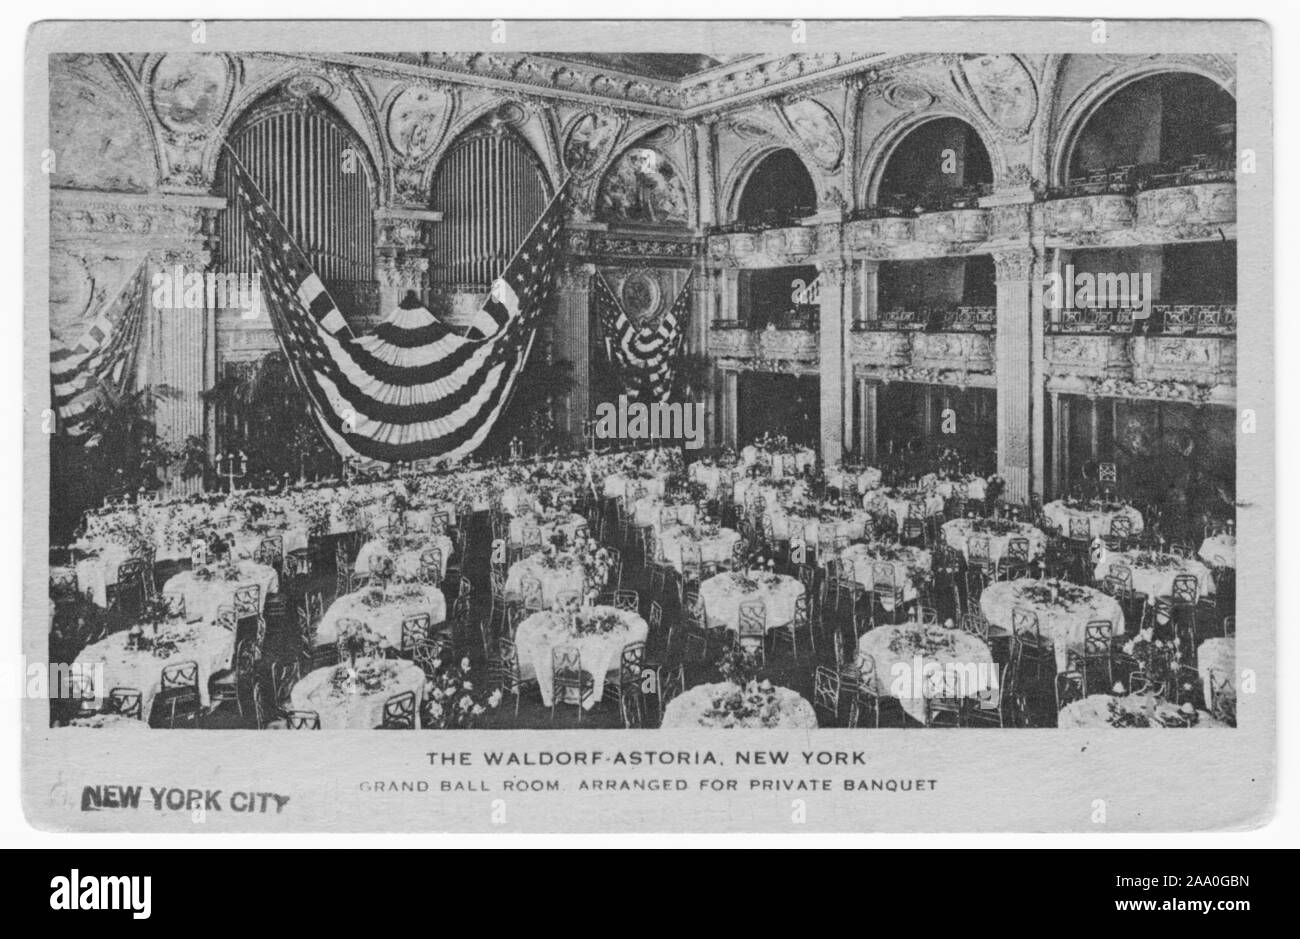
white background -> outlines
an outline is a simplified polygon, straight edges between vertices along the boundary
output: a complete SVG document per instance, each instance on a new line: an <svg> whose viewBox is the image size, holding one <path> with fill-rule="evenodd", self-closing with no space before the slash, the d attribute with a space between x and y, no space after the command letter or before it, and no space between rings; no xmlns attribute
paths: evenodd
<svg viewBox="0 0 1300 939"><path fill-rule="evenodd" d="M23 68L27 27L34 12L48 19L137 19L348 18L435 19L463 12L463 7L394 0L375 7L327 0L224 0L219 4L180 6L159 0L113 3L88 0L47 0L37 6L8 2L0 14L4 76L0 116L8 141L0 150L0 183L7 185L11 219L3 227L3 295L8 304L9 342L0 342L0 425L14 442L0 459L0 518L6 522L0 545L0 656L19 654L22 552L20 519L22 472L19 423L41 417L22 413L22 334L17 311L23 310L21 208ZM1300 58L1300 7L1243 0L1229 4L1199 0L1171 2L1093 2L1056 9L1042 2L998 2L987 5L916 0L904 4L821 2L658 0L644 6L644 16L657 18L832 19L977 15L1034 17L1047 12L1081 18L1257 18L1273 28L1275 151L1275 259L1293 259L1300 253L1295 228L1284 223L1300 216L1289 158L1300 149L1294 100L1296 63ZM949 847L1259 847L1300 847L1300 742L1296 726L1299 663L1295 633L1300 591L1289 589L1300 528L1287 473L1278 474L1279 545L1276 560L1278 595L1279 754L1277 807L1273 822L1255 831L1199 834L1125 834L883 835L623 836L617 841L632 846ZM611 836L456 835L62 835L36 831L27 824L20 807L19 701L0 697L0 845L16 847L357 847L611 845ZM1290 356L1300 353L1284 284L1275 287L1280 315L1276 324L1278 467L1300 467L1300 427L1286 403L1300 394L1300 373ZM590 0L499 0L482 9L483 18L634 18L639 9Z"/></svg>

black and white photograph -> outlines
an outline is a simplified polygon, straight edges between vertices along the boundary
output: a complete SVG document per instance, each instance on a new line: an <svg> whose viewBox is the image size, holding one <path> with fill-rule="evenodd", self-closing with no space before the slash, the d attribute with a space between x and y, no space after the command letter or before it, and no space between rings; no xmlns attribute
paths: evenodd
<svg viewBox="0 0 1300 939"><path fill-rule="evenodd" d="M349 52L331 26L287 44L230 37L231 24L193 20L84 43L52 26L28 52L36 159L44 307L27 306L27 405L42 425L28 436L26 675L46 678L46 699L26 702L28 741L77 751L60 825L139 825L111 813L121 795L82 772L95 752L184 753L200 765L240 752L344 754L356 745L419 755L473 748L478 761L566 767L551 801L635 790L624 774L634 752L703 801L715 774L726 799L760 799L790 787L753 776L739 749L783 748L845 798L856 786L919 811L948 765L1036 777L1020 746L1096 759L1121 778L1136 753L1239 754L1171 785L1170 795L1270 777L1272 668L1272 451L1243 452L1272 400L1266 258L1248 303L1245 197L1269 151L1267 104L1245 140L1242 70L1268 68L1266 31L1140 33L1081 19L1073 52L1016 31L934 26L929 47L883 38L807 43L826 24L783 21L754 46L656 44L650 22L623 51L572 51L574 37L520 49L513 22L482 23L478 49ZM417 772L343 778L347 799L397 800ZM850 771L859 752L924 759L925 771ZM1199 827L1190 817L1127 805L1126 826ZM939 824L980 826L949 786ZM1205 818L1241 818L1271 796L1261 789ZM143 788L152 820L194 806ZM1088 824L1054 802L1038 818L1067 828ZM395 34L357 30L356 49L388 49Z"/></svg>

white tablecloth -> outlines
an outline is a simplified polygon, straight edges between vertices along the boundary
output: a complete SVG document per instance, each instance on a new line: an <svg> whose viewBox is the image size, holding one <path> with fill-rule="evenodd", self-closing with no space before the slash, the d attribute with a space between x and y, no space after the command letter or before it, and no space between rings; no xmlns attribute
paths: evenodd
<svg viewBox="0 0 1300 939"><path fill-rule="evenodd" d="M710 498L716 498L719 494L722 473L727 473L730 477L737 472L738 463L728 467L717 465L711 465L700 462L695 462L690 465L688 472L688 478L693 481L704 485Z"/></svg>
<svg viewBox="0 0 1300 939"><path fill-rule="evenodd" d="M791 689L772 686L768 702L768 692L761 692L761 698L752 705L755 713L713 713L715 705L741 690L734 684L723 682L694 686L672 700L664 710L661 727L665 729L766 729L770 728L802 730L816 729L818 725L815 710L809 702Z"/></svg>
<svg viewBox="0 0 1300 939"><path fill-rule="evenodd" d="M896 697L904 711L921 723L926 721L926 700L937 698L972 698L982 692L997 689L999 680L998 671L988 645L978 638L961 630L909 623L898 625L882 625L863 634L859 641L859 653L870 656L875 663L875 690L879 695Z"/></svg>
<svg viewBox="0 0 1300 939"><path fill-rule="evenodd" d="M686 525L694 525L696 520L696 508L694 504L665 505L661 498L654 497L646 497L636 501L633 507L633 521L638 526L652 526L657 533L661 528L661 513L666 512L669 516Z"/></svg>
<svg viewBox="0 0 1300 939"><path fill-rule="evenodd" d="M1124 566L1131 571L1133 590L1146 594L1148 604L1154 604L1157 597L1172 595L1173 580L1176 576L1187 574L1197 577L1199 596L1214 595L1215 585L1209 568L1201 562L1174 555L1139 551L1111 552L1103 548L1101 558L1094 571L1095 579L1100 583L1115 565Z"/></svg>
<svg viewBox="0 0 1300 939"><path fill-rule="evenodd" d="M1233 689L1231 695L1235 698L1236 677L1235 660L1235 637L1213 637L1202 642L1197 651L1197 666L1203 685L1204 700L1208 707L1212 700L1210 683L1211 669L1216 673L1216 680L1221 683L1226 679Z"/></svg>
<svg viewBox="0 0 1300 939"><path fill-rule="evenodd" d="M662 497L666 487L667 474L659 474L647 477L630 477L621 473L615 473L606 477L604 488L605 496L611 498L622 498L638 487L644 490L644 494L653 497Z"/></svg>
<svg viewBox="0 0 1300 939"><path fill-rule="evenodd" d="M703 581L699 593L710 626L739 631L739 608L742 601L763 600L766 610L766 625L768 630L789 624L794 619L796 602L805 592L800 580L784 575L758 574L755 579L756 585L752 590L739 582L741 575L726 572Z"/></svg>
<svg viewBox="0 0 1300 939"><path fill-rule="evenodd" d="M767 452L763 455L770 461L771 473L774 478L781 478L787 474L785 465L787 461L794 462L794 474L802 474L805 469L816 465L816 455L810 448L798 448L791 453L783 454ZM741 461L746 466L752 465L758 461L761 451L754 445L748 445L741 452Z"/></svg>
<svg viewBox="0 0 1300 939"><path fill-rule="evenodd" d="M976 476L969 476L959 479L935 477L934 486L935 492L945 499L953 498L961 487L965 486L965 498L975 500L985 500L987 493L987 481L983 478Z"/></svg>
<svg viewBox="0 0 1300 939"><path fill-rule="evenodd" d="M361 621L393 648L401 647L402 621L416 615L429 614L431 625L435 626L446 620L446 600L440 588L420 584L394 583L385 588L369 587L344 595L335 600L325 612L317 628L317 645L326 645L337 641L339 620L350 618ZM367 601L375 596L383 598L375 605L369 605Z"/></svg>
<svg viewBox="0 0 1300 939"><path fill-rule="evenodd" d="M919 596L914 576L928 574L933 566L930 551L914 547L889 546L888 551L900 558L883 557L883 549L865 544L853 544L840 552L840 560L851 563L853 579L869 591L875 589L874 564L887 562L894 565L896 581L903 586L905 603L913 601Z"/></svg>
<svg viewBox="0 0 1300 939"><path fill-rule="evenodd" d="M693 543L698 544L701 550L701 563L730 563L733 559L734 547L741 537L736 530L721 527L715 535L705 536L692 527L679 525L666 528L660 534L660 545L664 560L680 571L682 567L682 545Z"/></svg>
<svg viewBox="0 0 1300 939"><path fill-rule="evenodd" d="M1075 729L1112 728L1112 705L1127 714L1138 715L1148 721L1146 727L1138 729L1165 729L1166 725L1156 718L1160 715L1171 721L1181 718L1181 714L1177 706L1148 695L1115 696L1107 694L1095 694L1066 705L1058 714L1058 728ZM1214 728L1228 726L1204 711L1198 711L1197 722L1191 726L1195 728Z"/></svg>
<svg viewBox="0 0 1300 939"><path fill-rule="evenodd" d="M1069 536L1071 519L1088 519L1091 538L1111 536L1111 521L1117 517L1127 517L1130 521L1132 534L1135 535L1143 531L1144 521L1140 512L1131 506L1124 505L1114 509L1087 506L1071 507L1061 500L1046 503L1043 508L1044 516L1065 535Z"/></svg>
<svg viewBox="0 0 1300 939"><path fill-rule="evenodd" d="M543 515L530 512L510 519L508 534L511 544L523 544L525 529L536 528L540 532L541 544L546 545L551 543L552 536L561 532L567 542L572 542L578 529L587 525L587 520L581 515L575 513L555 514L548 513Z"/></svg>
<svg viewBox="0 0 1300 939"><path fill-rule="evenodd" d="M543 552L537 552L516 562L510 566L505 587L506 594L512 600L521 600L524 578L531 576L541 583L544 606L551 606L559 594L570 592L583 596L586 590L584 565L575 561L571 567L559 566L553 569L546 566ZM597 590L604 585L593 585Z"/></svg>
<svg viewBox="0 0 1300 939"><path fill-rule="evenodd" d="M421 558L424 552L435 549L441 551L442 571L444 575L453 547L453 542L447 535L431 534L408 540L418 543L393 553L387 540L379 538L373 539L364 544L358 554L354 569L357 573L370 574L372 560L386 558L392 560L394 576L410 581L417 578L421 565Z"/></svg>
<svg viewBox="0 0 1300 939"><path fill-rule="evenodd" d="M865 508L850 513L847 518L837 518L829 515L826 521L819 518L807 518L790 514L782 507L768 505L767 517L771 519L773 536L779 540L803 540L806 544L815 545L822 540L831 541L836 537L845 537L851 540L862 538L871 515Z"/></svg>
<svg viewBox="0 0 1300 939"><path fill-rule="evenodd" d="M166 582L161 591L164 596L179 594L184 597L187 617L190 621L213 622L221 605L233 606L236 587L257 584L260 588L260 603L264 607L268 594L279 590L279 580L274 568L248 560L240 560L235 563L240 575L236 580L226 580L219 565L210 568L213 572L212 580L206 580L194 571L181 571Z"/></svg>
<svg viewBox="0 0 1300 939"><path fill-rule="evenodd" d="M81 666L103 666L103 685L95 687L101 697L106 697L111 688L124 687L137 689L142 692L142 713L147 721L155 697L160 690L162 668L188 661L196 661L199 696L205 706L209 703L208 680L213 673L231 666L235 647L235 633L223 627L205 622L160 627L160 632L183 636L174 653L166 657L155 656L152 651L127 650L128 631L120 631L84 648L76 661Z"/></svg>
<svg viewBox="0 0 1300 939"><path fill-rule="evenodd" d="M900 526L908 518L913 504L920 505L923 513L926 517L943 514L944 508L944 498L936 492L917 491L898 494L889 494L882 490L871 490L863 495L863 506L870 509L877 497L881 498Z"/></svg>
<svg viewBox="0 0 1300 939"><path fill-rule="evenodd" d="M1021 579L994 583L985 588L980 599L981 610L989 623L1011 631L1013 627L1012 614L1014 609L1028 609L1037 614L1040 634L1043 640L1053 644L1058 671L1065 671L1067 667L1067 654L1070 649L1082 654L1087 623L1104 619L1111 623L1113 636L1121 636L1126 628L1121 607L1115 599L1093 588L1068 583L1060 585L1060 589L1079 593L1081 599L1069 604L1063 599L1056 602L1031 596L1029 591L1049 590L1054 581Z"/></svg>
<svg viewBox="0 0 1300 939"><path fill-rule="evenodd" d="M571 647L579 649L583 670L593 676L595 690L584 706L589 709L602 699L604 681L607 675L618 676L623 648L630 644L646 641L649 626L640 615L606 606L597 606L581 612L616 615L622 626L604 634L577 635L570 631L565 617L546 611L532 614L519 625L515 640L519 654L521 674L525 679L537 679L543 703L549 707L552 702L552 649L559 647Z"/></svg>
<svg viewBox="0 0 1300 939"><path fill-rule="evenodd" d="M1198 554L1205 562L1218 566L1236 567L1235 553L1236 549L1236 540L1235 535L1221 534L1206 538L1201 544Z"/></svg>
<svg viewBox="0 0 1300 939"><path fill-rule="evenodd" d="M989 541L990 557L993 561L1000 561L1005 555L1011 538L1026 538L1029 542L1030 559L1041 557L1046 549L1046 535L1035 526L1023 522L1010 523L1016 527L1004 535L978 529L985 523L979 519L962 519L950 520L942 526L943 535L946 542L950 547L966 556L968 541L971 536L987 537Z"/></svg>
<svg viewBox="0 0 1300 939"><path fill-rule="evenodd" d="M881 487L882 481L882 473L878 468L869 467L862 469L832 469L826 473L826 487L838 489L847 494L852 493L863 494Z"/></svg>
<svg viewBox="0 0 1300 939"><path fill-rule="evenodd" d="M118 566L132 556L126 546L114 542L104 541L95 550L95 555L77 561L74 568L78 581L78 588L81 594L88 596L94 604L100 607L108 607L107 592L108 586L117 584ZM67 571L67 567L54 568L51 573Z"/></svg>
<svg viewBox="0 0 1300 939"><path fill-rule="evenodd" d="M415 695L416 728L420 726L419 717L426 677L420 667L404 660L373 660L393 673L373 692L349 693L335 689L332 679L338 669L345 666L328 666L310 672L294 685L290 693L292 709L318 712L322 730L364 730L377 728L382 724L385 702L391 697L409 691ZM358 660L359 667L368 664L366 660Z"/></svg>
<svg viewBox="0 0 1300 939"><path fill-rule="evenodd" d="M232 532L234 539L234 553L237 558L253 558L265 538L278 536L283 537L284 552L307 548L309 541L309 530L303 525L291 526L286 524L282 527L275 527L263 530L255 530L243 529Z"/></svg>

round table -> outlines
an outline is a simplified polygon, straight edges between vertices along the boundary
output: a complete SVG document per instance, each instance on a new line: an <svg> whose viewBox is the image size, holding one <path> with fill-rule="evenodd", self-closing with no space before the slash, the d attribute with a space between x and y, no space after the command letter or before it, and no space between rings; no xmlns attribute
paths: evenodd
<svg viewBox="0 0 1300 939"><path fill-rule="evenodd" d="M607 606L582 607L576 614L579 623L591 617L611 618L618 624L608 632L583 632L571 626L568 616L547 610L532 614L521 622L516 632L515 641L519 655L521 675L526 679L536 678L543 703L548 707L552 705L552 649L571 646L579 651L583 670L593 677L593 692L583 705L588 710L602 699L605 676L619 673L622 649L627 645L646 641L649 625L637 614Z"/></svg>
<svg viewBox="0 0 1300 939"><path fill-rule="evenodd" d="M604 487L605 496L611 498L623 498L627 496L638 488L644 490L644 495L656 497L662 497L666 488L667 473L644 475L632 475L624 473L615 473L606 477Z"/></svg>
<svg viewBox="0 0 1300 939"><path fill-rule="evenodd" d="M102 686L96 677L96 690L102 698L114 687L138 688L142 694L142 715L148 720L154 698L161 689L161 674L164 667L190 661L196 662L198 692L203 705L209 704L208 679L213 673L231 667L235 646L235 632L221 626L206 622L160 626L159 634L175 637L176 650L165 656L155 655L153 651L127 649L128 631L120 631L84 648L76 661L83 668L102 668Z"/></svg>
<svg viewBox="0 0 1300 939"><path fill-rule="evenodd" d="M549 513L526 512L510 519L508 533L511 544L523 544L525 531L535 527L540 533L540 542L544 545L550 543L553 536L561 533L567 542L572 542L578 529L587 526L588 522L583 516L576 513Z"/></svg>
<svg viewBox="0 0 1300 939"><path fill-rule="evenodd" d="M1197 555L1206 562L1218 567L1224 567L1235 568L1236 536L1229 534L1221 534L1208 537L1202 542Z"/></svg>
<svg viewBox="0 0 1300 939"><path fill-rule="evenodd" d="M339 597L326 610L317 628L316 639L317 645L327 645L337 641L340 620L353 619L363 622L390 647L401 648L402 621L423 614L429 615L431 625L441 624L446 618L446 600L440 588L418 583L390 583L387 587L371 586Z"/></svg>
<svg viewBox="0 0 1300 939"><path fill-rule="evenodd" d="M133 556L125 545L110 541L83 543L89 555L76 561L73 567L63 566L52 569L50 574L76 572L79 593L89 597L96 606L106 608L108 604L107 592L110 585L117 585L118 566Z"/></svg>
<svg viewBox="0 0 1300 939"><path fill-rule="evenodd" d="M918 596L917 580L929 574L932 569L931 553L927 550L915 547L892 545L876 545L859 543L850 545L839 553L840 561L851 563L853 579L869 591L875 590L874 564L879 563L894 564L896 584L901 581L905 603L915 601ZM887 598L886 609L893 605L893 598Z"/></svg>
<svg viewBox="0 0 1300 939"><path fill-rule="evenodd" d="M787 625L794 620L796 601L805 594L803 584L797 579L784 575L762 573L749 580L742 572L726 572L707 579L701 584L699 593L710 627L723 627L737 632L739 628L739 610L741 603L762 599L766 609L766 626L768 630Z"/></svg>
<svg viewBox="0 0 1300 939"><path fill-rule="evenodd" d="M1210 678L1212 671L1217 674L1220 684L1226 679L1234 700L1236 695L1235 643L1232 637L1213 637L1202 642L1197 651L1197 668L1203 684L1204 701L1208 704L1212 701Z"/></svg>
<svg viewBox="0 0 1300 939"><path fill-rule="evenodd" d="M227 580L220 565L211 565L204 569L178 572L166 582L161 592L164 597L178 595L184 598L187 619L192 622L198 621L209 622L215 620L219 606L233 606L235 589L255 583L260 589L260 604L264 607L268 595L279 590L279 578L273 567L248 560L239 560L234 564L239 576L232 580Z"/></svg>
<svg viewBox="0 0 1300 939"><path fill-rule="evenodd" d="M712 463L696 462L690 465L688 472L688 478L692 481L702 484L706 487L706 491L711 498L716 498L720 493L722 474L734 475L737 471L738 463L727 466Z"/></svg>
<svg viewBox="0 0 1300 939"><path fill-rule="evenodd" d="M982 501L986 499L987 493L987 482L984 478L972 475L958 478L934 478L933 485L934 491L945 499L949 499L960 493L964 489L966 499Z"/></svg>
<svg viewBox="0 0 1300 939"><path fill-rule="evenodd" d="M1135 591L1146 594L1148 604L1154 604L1157 597L1171 596L1174 578L1181 575L1191 575L1197 578L1199 596L1214 595L1215 585L1210 569L1199 561L1170 554L1136 550L1120 552L1112 552L1103 548L1100 559L1094 571L1095 579L1101 582L1114 566L1125 566L1131 573L1132 587Z"/></svg>
<svg viewBox="0 0 1300 939"><path fill-rule="evenodd" d="M853 540L863 537L871 515L866 509L859 509L841 517L829 513L824 516L806 517L791 513L784 507L778 505L774 507L769 504L766 516L771 520L773 536L779 540L802 540L806 544L816 545L823 540L830 541L837 537L844 537Z"/></svg>
<svg viewBox="0 0 1300 939"><path fill-rule="evenodd" d="M863 497L863 506L870 509L878 498L901 526L910 515L911 506L919 505L925 517L942 514L944 510L944 498L936 492L920 490L889 491L881 489L866 492Z"/></svg>
<svg viewBox="0 0 1300 939"><path fill-rule="evenodd" d="M818 727L815 710L809 702L791 689L776 686L751 684L743 689L729 682L695 685L672 700L664 710L661 727L665 729L777 729L810 730Z"/></svg>
<svg viewBox="0 0 1300 939"><path fill-rule="evenodd" d="M513 601L522 599L524 579L531 576L541 583L543 604L547 606L552 605L561 593L575 593L582 597L587 590L585 566L570 554L559 554L554 567L549 566L547 552L539 551L517 561L510 566L505 587L506 596Z"/></svg>
<svg viewBox="0 0 1300 939"><path fill-rule="evenodd" d="M896 698L905 712L919 722L926 723L927 701L936 698L973 698L982 692L996 690L999 682L999 672L988 645L977 637L961 630L911 623L895 625L883 625L865 632L859 639L858 651L862 655L870 656L875 666L874 690L877 694Z"/></svg>
<svg viewBox="0 0 1300 939"><path fill-rule="evenodd" d="M687 525L694 525L696 520L696 506L691 503L668 505L659 497L644 497L634 502L633 515L634 524L638 526L652 526L657 533L661 528L661 519L665 513L678 522Z"/></svg>
<svg viewBox="0 0 1300 939"><path fill-rule="evenodd" d="M1186 719L1177 706L1149 695L1116 696L1107 694L1094 694L1068 704L1058 713L1058 729L1087 729L1105 727L1138 727L1142 729L1163 729L1167 727L1189 726L1178 722ZM1229 726L1205 711L1197 711L1197 721L1190 727L1203 728L1219 728ZM1126 719L1136 723L1125 723Z"/></svg>
<svg viewBox="0 0 1300 939"><path fill-rule="evenodd" d="M700 549L700 559L702 563L726 564L732 562L735 545L741 540L738 532L729 528L719 528L715 534L705 534L689 525L674 525L663 529L659 536L660 549L664 560L680 571L682 570L682 549L684 544L697 544Z"/></svg>
<svg viewBox="0 0 1300 939"><path fill-rule="evenodd" d="M779 478L788 475L786 463L792 463L793 474L802 474L805 469L816 466L816 454L810 448L795 448L782 453L760 448L751 444L741 450L741 462L747 467L759 461L760 455L764 455L770 464L772 477Z"/></svg>
<svg viewBox="0 0 1300 939"><path fill-rule="evenodd" d="M868 467L862 469L850 468L833 469L827 472L825 482L827 487L837 489L846 494L851 493L863 494L881 487L882 483L882 472L878 468Z"/></svg>
<svg viewBox="0 0 1300 939"><path fill-rule="evenodd" d="M256 530L243 528L229 532L234 540L233 553L238 558L254 558L264 539L278 536L282 538L284 552L308 548L310 535L307 527L300 525L294 526L287 523L280 525L264 526Z"/></svg>
<svg viewBox="0 0 1300 939"><path fill-rule="evenodd" d="M1131 506L1120 504L1102 504L1084 503L1071 505L1061 499L1045 504L1043 508L1043 515L1064 534L1069 536L1071 520L1086 519L1089 524L1089 538L1108 537L1111 533L1111 524L1114 519L1121 517L1129 519L1133 536L1140 533L1145 525L1141 512Z"/></svg>
<svg viewBox="0 0 1300 939"><path fill-rule="evenodd" d="M1122 635L1125 630L1125 620L1119 603L1107 594L1089 587L1048 580L1025 579L996 582L985 588L980 598L981 610L989 623L1011 631L1013 627L1013 609L1032 610L1038 616L1039 632L1042 640L1053 643L1058 672L1067 670L1067 654L1070 649L1082 654L1087 623L1102 620L1111 622L1113 635ZM1051 599L1050 590L1055 584L1059 592L1056 600Z"/></svg>
<svg viewBox="0 0 1300 939"><path fill-rule="evenodd" d="M1012 538L1024 538L1028 540L1030 560L1041 557L1045 551L1047 540L1043 532L1031 524L1020 522L961 518L946 522L942 527L945 543L968 558L968 541L972 536L987 537L989 541L990 559L995 562L1000 561L1006 554Z"/></svg>
<svg viewBox="0 0 1300 939"><path fill-rule="evenodd" d="M310 672L294 685L290 692L290 702L294 710L315 711L320 717L320 725L323 730L363 730L377 728L382 724L385 704L390 697L410 691L415 695L416 726L418 726L426 676L420 667L400 659L364 659L357 662L357 669L362 672L371 668L379 670L379 685L373 690L348 691L335 687L335 675L348 670L347 664L323 667Z"/></svg>
<svg viewBox="0 0 1300 939"><path fill-rule="evenodd" d="M370 574L372 563L381 563L385 560L391 562L393 575L404 580L416 580L420 572L422 555L427 551L436 549L441 552L441 574L445 575L447 565L453 549L453 543L449 536L441 534L430 534L411 537L404 539L409 546L394 552L388 540L381 538L372 539L364 544L358 553L354 567L355 573Z"/></svg>

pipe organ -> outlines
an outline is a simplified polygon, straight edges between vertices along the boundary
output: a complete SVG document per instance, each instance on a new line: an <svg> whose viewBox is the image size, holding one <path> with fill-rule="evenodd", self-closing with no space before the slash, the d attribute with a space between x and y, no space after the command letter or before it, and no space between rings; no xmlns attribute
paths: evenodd
<svg viewBox="0 0 1300 939"><path fill-rule="evenodd" d="M472 132L456 142L441 161L433 186L432 208L443 212L443 221L434 229L431 261L432 279L447 292L484 292L500 273L541 216L550 198L545 177L530 148L513 133L499 129Z"/></svg>
<svg viewBox="0 0 1300 939"><path fill-rule="evenodd" d="M369 169L361 144L340 118L315 103L279 102L254 110L227 139L229 144L293 236L347 317L371 313L367 299L375 292L374 203ZM227 210L221 214L221 268L227 272L252 273L254 252L240 212ZM223 191L230 192L231 161L223 155L218 174Z"/></svg>

